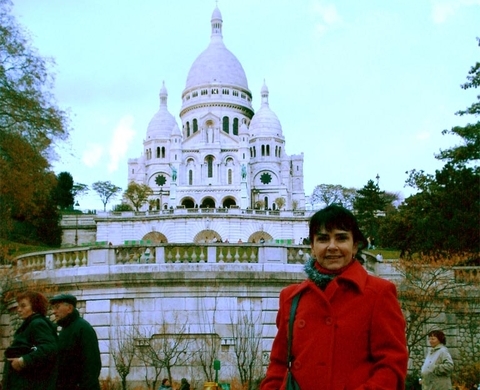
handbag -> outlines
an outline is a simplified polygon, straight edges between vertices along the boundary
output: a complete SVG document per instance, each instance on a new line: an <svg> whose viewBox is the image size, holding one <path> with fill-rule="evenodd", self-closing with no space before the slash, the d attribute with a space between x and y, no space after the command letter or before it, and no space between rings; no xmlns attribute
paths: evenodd
<svg viewBox="0 0 480 390"><path fill-rule="evenodd" d="M298 384L294 378L291 369L291 365L293 358L291 354L291 350L293 335L293 325L297 307L299 299L301 294L297 294L293 299L291 308L290 312L289 323L288 335L287 362L287 373L286 390L301 390Z"/></svg>

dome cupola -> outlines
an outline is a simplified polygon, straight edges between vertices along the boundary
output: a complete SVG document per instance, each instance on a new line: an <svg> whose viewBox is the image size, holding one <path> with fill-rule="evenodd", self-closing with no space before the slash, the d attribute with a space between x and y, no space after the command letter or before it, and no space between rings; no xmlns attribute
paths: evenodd
<svg viewBox="0 0 480 390"><path fill-rule="evenodd" d="M282 127L280 122L278 118L274 112L270 109L268 100L269 92L268 88L266 85L265 80L261 90L261 105L260 109L256 112L251 121L249 129L252 137L265 136L272 136L283 137Z"/></svg>
<svg viewBox="0 0 480 390"><path fill-rule="evenodd" d="M165 83L163 81L162 87L159 94L160 100L160 106L158 111L153 117L150 122L147 128L147 140L160 139L169 139L171 134L175 127L178 127L177 123L173 115L168 111L167 104L167 99L168 95L167 91L165 87Z"/></svg>
<svg viewBox="0 0 480 390"><path fill-rule="evenodd" d="M186 91L196 87L209 85L213 83L239 87L248 90L248 84L245 72L242 66L234 54L227 49L223 41L222 29L223 23L222 16L220 11L217 6L212 13L211 22L211 38L209 46L198 56L192 65L188 74L185 89Z"/></svg>

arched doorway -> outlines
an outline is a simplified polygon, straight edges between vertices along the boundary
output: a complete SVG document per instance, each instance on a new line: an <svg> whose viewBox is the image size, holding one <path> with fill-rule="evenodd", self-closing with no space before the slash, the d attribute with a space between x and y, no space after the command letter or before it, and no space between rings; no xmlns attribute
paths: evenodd
<svg viewBox="0 0 480 390"><path fill-rule="evenodd" d="M269 234L263 231L258 231L254 233L248 238L248 242L255 243L260 243L267 242L273 240L273 237Z"/></svg>
<svg viewBox="0 0 480 390"><path fill-rule="evenodd" d="M207 197L203 199L201 204L200 207L201 208L215 208L215 201L214 199L210 197Z"/></svg>
<svg viewBox="0 0 480 390"><path fill-rule="evenodd" d="M189 198L186 198L182 200L181 204L186 208L194 208L194 206L195 204L193 199Z"/></svg>
<svg viewBox="0 0 480 390"><path fill-rule="evenodd" d="M222 203L223 208L229 208L236 205L236 203L235 199L229 197L225 199L224 198L223 205Z"/></svg>
<svg viewBox="0 0 480 390"><path fill-rule="evenodd" d="M161 233L157 232L149 232L141 239L144 241L150 241L151 244L157 244L164 243L168 243L168 241L165 235Z"/></svg>
<svg viewBox="0 0 480 390"><path fill-rule="evenodd" d="M194 238L194 243L207 243L220 242L222 241L221 237L217 231L211 230L206 229L208 230L203 230L196 234Z"/></svg>

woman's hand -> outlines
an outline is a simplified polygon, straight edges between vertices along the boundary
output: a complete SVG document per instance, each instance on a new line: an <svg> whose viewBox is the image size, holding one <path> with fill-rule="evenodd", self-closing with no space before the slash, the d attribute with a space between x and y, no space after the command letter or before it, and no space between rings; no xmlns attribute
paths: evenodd
<svg viewBox="0 0 480 390"><path fill-rule="evenodd" d="M17 371L21 371L24 368L25 364L22 357L18 358L12 358L8 359L11 363L12 368Z"/></svg>

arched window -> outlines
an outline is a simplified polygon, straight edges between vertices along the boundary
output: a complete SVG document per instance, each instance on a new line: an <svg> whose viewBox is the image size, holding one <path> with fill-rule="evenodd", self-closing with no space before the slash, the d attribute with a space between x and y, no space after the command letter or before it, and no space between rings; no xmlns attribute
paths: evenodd
<svg viewBox="0 0 480 390"><path fill-rule="evenodd" d="M265 156L265 145L261 145L261 155L264 156Z"/></svg>
<svg viewBox="0 0 480 390"><path fill-rule="evenodd" d="M164 158L165 158L166 151L165 147L162 147L161 150L161 157Z"/></svg>
<svg viewBox="0 0 480 390"><path fill-rule="evenodd" d="M198 130L198 126L197 119L193 119L193 133L196 133Z"/></svg>
<svg viewBox="0 0 480 390"><path fill-rule="evenodd" d="M227 182L230 186L232 183L232 169L229 169L228 172Z"/></svg>
<svg viewBox="0 0 480 390"><path fill-rule="evenodd" d="M213 176L213 157L211 156L207 156L206 161L207 159L207 176L208 178L212 178Z"/></svg>
<svg viewBox="0 0 480 390"><path fill-rule="evenodd" d="M186 125L186 136L189 137L190 135L190 124L187 120Z"/></svg>
<svg viewBox="0 0 480 390"><path fill-rule="evenodd" d="M156 158L160 158L160 147L157 147L156 150Z"/></svg>
<svg viewBox="0 0 480 390"><path fill-rule="evenodd" d="M234 135L238 135L238 122L239 124L238 118L234 118L233 123L233 133Z"/></svg>
<svg viewBox="0 0 480 390"><path fill-rule="evenodd" d="M268 200L269 201L267 196L265 196L264 199L265 210L268 210L269 206Z"/></svg>
<svg viewBox="0 0 480 390"><path fill-rule="evenodd" d="M229 117L225 116L224 118L223 116L223 131L228 134L229 132Z"/></svg>
<svg viewBox="0 0 480 390"><path fill-rule="evenodd" d="M189 170L188 175L188 181L189 185L193 185L193 170Z"/></svg>
<svg viewBox="0 0 480 390"><path fill-rule="evenodd" d="M270 145L266 145L266 155L269 156L270 156Z"/></svg>
<svg viewBox="0 0 480 390"><path fill-rule="evenodd" d="M279 147L278 157L281 157L281 147Z"/></svg>

